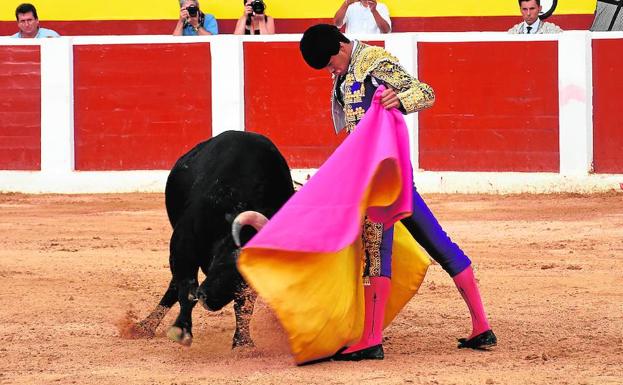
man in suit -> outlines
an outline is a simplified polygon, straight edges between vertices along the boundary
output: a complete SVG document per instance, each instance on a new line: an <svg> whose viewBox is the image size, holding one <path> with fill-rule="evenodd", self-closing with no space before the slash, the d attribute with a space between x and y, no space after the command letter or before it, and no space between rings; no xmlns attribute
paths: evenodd
<svg viewBox="0 0 623 385"><path fill-rule="evenodd" d="M514 26L508 30L508 33L515 34L533 34L556 33L562 32L561 28L554 24L540 20L539 15L542 9L540 4L540 0L518 0L522 16L524 21Z"/></svg>

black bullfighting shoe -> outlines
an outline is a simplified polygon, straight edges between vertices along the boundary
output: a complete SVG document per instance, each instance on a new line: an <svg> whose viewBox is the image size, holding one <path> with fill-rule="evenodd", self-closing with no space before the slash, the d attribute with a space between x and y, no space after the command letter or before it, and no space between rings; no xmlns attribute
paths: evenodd
<svg viewBox="0 0 623 385"><path fill-rule="evenodd" d="M463 338L458 339L459 344L458 345L458 349L465 348L469 348L479 350L488 350L488 348L495 346L497 343L497 338L491 329L469 339Z"/></svg>
<svg viewBox="0 0 623 385"><path fill-rule="evenodd" d="M384 352L383 348L381 344L379 344L360 350L348 353L342 353L338 352L333 356L333 360L340 361L357 361L369 359L380 360L384 359Z"/></svg>

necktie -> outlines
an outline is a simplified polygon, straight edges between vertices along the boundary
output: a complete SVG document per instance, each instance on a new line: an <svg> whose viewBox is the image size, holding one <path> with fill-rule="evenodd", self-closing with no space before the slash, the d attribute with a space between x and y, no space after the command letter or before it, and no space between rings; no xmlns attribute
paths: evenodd
<svg viewBox="0 0 623 385"><path fill-rule="evenodd" d="M527 26L527 34L530 34L530 32L532 28L532 26Z"/></svg>

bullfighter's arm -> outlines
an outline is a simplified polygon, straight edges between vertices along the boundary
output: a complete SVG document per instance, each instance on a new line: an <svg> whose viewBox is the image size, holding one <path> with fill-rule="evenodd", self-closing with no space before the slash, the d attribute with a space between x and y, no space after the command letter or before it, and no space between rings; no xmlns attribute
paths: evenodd
<svg viewBox="0 0 623 385"><path fill-rule="evenodd" d="M400 110L406 114L418 111L430 107L434 104L435 98L434 91L428 84L421 82L405 70L396 58L380 47L368 47L362 52L355 65L355 79L362 79L369 75L381 82L387 85L395 90L400 101L401 106Z"/></svg>

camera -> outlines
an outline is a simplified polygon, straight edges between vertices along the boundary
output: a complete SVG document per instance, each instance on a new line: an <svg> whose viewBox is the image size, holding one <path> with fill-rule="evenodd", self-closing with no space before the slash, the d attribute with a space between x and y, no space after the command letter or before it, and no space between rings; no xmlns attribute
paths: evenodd
<svg viewBox="0 0 623 385"><path fill-rule="evenodd" d="M198 12L198 7L194 5L191 5L186 8L187 11L190 16L193 17L197 16Z"/></svg>
<svg viewBox="0 0 623 385"><path fill-rule="evenodd" d="M264 2L262 1L264 0L253 0L251 3L251 7L254 14L263 14L265 10L266 7Z"/></svg>

